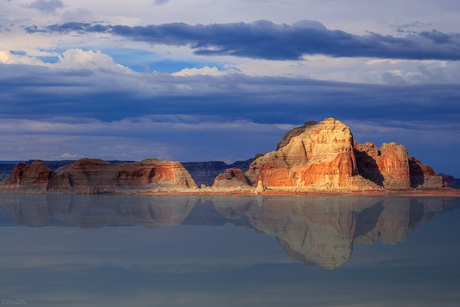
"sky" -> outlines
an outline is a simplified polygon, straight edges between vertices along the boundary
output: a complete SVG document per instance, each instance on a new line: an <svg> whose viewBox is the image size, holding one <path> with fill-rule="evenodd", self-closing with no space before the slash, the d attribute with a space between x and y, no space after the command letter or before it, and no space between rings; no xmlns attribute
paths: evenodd
<svg viewBox="0 0 460 307"><path fill-rule="evenodd" d="M350 127L356 142L371 142L379 146L383 143L395 142L405 145L410 155L433 167L436 172L460 177L460 39L460 2L452 0L429 1L425 0L386 1L360 0L264 0L226 1L204 0L135 0L127 2L74 0L0 0L0 160L20 160L39 159L50 160L90 158L129 160L140 160L153 157L184 162L219 160L229 163L272 151L287 131L311 120L319 122L332 116Z"/></svg>

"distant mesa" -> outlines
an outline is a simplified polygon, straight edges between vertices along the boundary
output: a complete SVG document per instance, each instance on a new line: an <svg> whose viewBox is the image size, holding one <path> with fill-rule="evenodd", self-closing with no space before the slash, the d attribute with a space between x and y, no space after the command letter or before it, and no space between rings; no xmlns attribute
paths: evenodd
<svg viewBox="0 0 460 307"><path fill-rule="evenodd" d="M437 175L441 177L443 177L442 178L447 186L452 188L459 189L460 189L460 179L456 179L452 176L441 173Z"/></svg>
<svg viewBox="0 0 460 307"><path fill-rule="evenodd" d="M0 190L4 192L16 190L35 192L93 193L146 191L150 190L165 191L196 192L198 184L208 191L217 192L245 191L249 193L255 193L259 191L293 191L297 192L322 191L348 192L353 191L372 191L423 189L439 189L447 186L442 177L435 174L431 167L408 155L407 149L402 145L394 143L385 143L378 148L372 143L360 144L354 141L350 128L334 118L328 118L319 123L311 121L286 133L277 146L277 150L264 154L257 154L254 159L239 161L229 165L221 161L183 163L150 159L139 162L123 163L112 163L95 159L82 159L52 170L38 160L30 164L18 163L8 179L0 183Z"/></svg>

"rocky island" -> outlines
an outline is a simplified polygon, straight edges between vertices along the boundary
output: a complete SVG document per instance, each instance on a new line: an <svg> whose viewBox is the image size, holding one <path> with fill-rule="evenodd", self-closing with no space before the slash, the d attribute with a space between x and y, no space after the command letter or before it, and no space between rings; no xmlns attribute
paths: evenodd
<svg viewBox="0 0 460 307"><path fill-rule="evenodd" d="M137 162L114 164L102 160L85 158L52 170L39 160L30 164L18 163L8 178L0 183L0 192L93 194L98 193L249 193L269 193L332 192L345 193L369 191L383 192L387 191L438 190L448 190L442 176L437 176L431 167L408 155L407 149L402 145L394 143L384 144L379 148L371 143L360 144L354 141L350 128L334 118L328 118L319 123L311 121L286 133L278 145L276 150L236 164L247 168L230 167L218 175L208 168L213 164L207 165L196 163L187 165L192 174L180 162L162 161L153 158ZM202 184L198 187L193 176L203 182L213 182L212 186ZM208 173L213 177L207 178Z"/></svg>

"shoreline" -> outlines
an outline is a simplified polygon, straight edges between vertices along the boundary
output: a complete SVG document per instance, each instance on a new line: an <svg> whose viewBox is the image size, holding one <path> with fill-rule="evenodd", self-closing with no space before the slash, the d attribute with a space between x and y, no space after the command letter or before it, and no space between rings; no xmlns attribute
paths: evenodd
<svg viewBox="0 0 460 307"><path fill-rule="evenodd" d="M397 190L375 191L370 190L362 191L357 190L344 192L334 191L326 192L328 191L265 191L257 194L253 192L231 191L218 191L196 192L148 192L126 193L130 195L205 195L230 195L239 196L250 195L273 196L353 196L357 195L370 196L384 196L388 195L401 196L439 196L460 197L460 190L449 188L445 190L438 189L434 190ZM109 193L112 194L121 194L119 193Z"/></svg>
<svg viewBox="0 0 460 307"><path fill-rule="evenodd" d="M29 194L52 195L60 195L64 194L71 195L223 195L244 196L248 195L273 196L437 196L460 197L460 190L451 188L431 189L418 189L396 190L358 190L336 191L294 191L270 190L257 193L253 191L246 191L234 190L230 191L208 190L201 191L197 190L149 191L110 191L95 193L77 193L69 191L50 191L30 189L13 188L11 189L0 189L0 194Z"/></svg>

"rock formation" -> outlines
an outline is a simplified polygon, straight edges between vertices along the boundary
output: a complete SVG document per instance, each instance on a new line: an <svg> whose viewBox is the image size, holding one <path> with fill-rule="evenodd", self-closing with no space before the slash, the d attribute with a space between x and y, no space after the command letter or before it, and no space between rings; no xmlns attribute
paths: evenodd
<svg viewBox="0 0 460 307"><path fill-rule="evenodd" d="M260 179L267 188L279 189L322 190L367 190L390 189L407 189L412 187L425 188L439 188L443 187L442 179L434 174L430 166L422 166L419 161L408 157L407 150L404 146L394 143L384 144L378 149L375 145L368 143L362 145L353 141L353 136L349 128L339 121L332 118L328 118L318 124L314 122L308 122L303 126L292 130L286 134L278 145L276 150L258 158L250 165L249 169L245 174L254 187Z"/></svg>
<svg viewBox="0 0 460 307"><path fill-rule="evenodd" d="M66 188L70 187L70 178L66 174L58 175L40 161L35 161L30 165L23 163L18 163L8 179L3 182L3 186L13 188L23 188L43 190Z"/></svg>
<svg viewBox="0 0 460 307"><path fill-rule="evenodd" d="M282 141L278 146L279 150L268 153L254 161L245 174L254 186L260 179L267 188L301 188L334 189L352 188L357 186L359 180L366 182L358 173L353 147L353 137L349 128L339 121L329 118L316 125L312 123L303 126L300 134L288 132L283 139L289 141ZM379 188L368 182L366 188Z"/></svg>
<svg viewBox="0 0 460 307"><path fill-rule="evenodd" d="M384 143L379 150L373 143L365 143L364 145L354 142L355 153L358 163L358 173L365 178L370 180L388 189L406 189L411 187L410 180L409 163L407 150L404 146L393 143L388 144Z"/></svg>
<svg viewBox="0 0 460 307"><path fill-rule="evenodd" d="M127 163L115 165L105 161L97 159L89 159L85 158L61 167L54 171L45 166L42 162L36 161L30 165L19 163L10 176L2 185L3 188L31 189L46 191L51 191L73 193L89 193L116 192L142 190L149 190L159 188L198 188L188 172L184 169L180 162L162 161L155 159L146 159L141 162Z"/></svg>
<svg viewBox="0 0 460 307"><path fill-rule="evenodd" d="M227 169L223 174L220 174L216 177L214 182L213 187L218 188L252 188L249 184L248 180L243 173L239 168L234 167L234 168Z"/></svg>
<svg viewBox="0 0 460 307"><path fill-rule="evenodd" d="M83 159L60 167L54 171L41 162L35 162L30 165L19 163L6 181L0 184L0 190L9 189L25 189L81 193L126 192L138 190L155 190L163 187L174 188L198 188L193 178L201 185L211 185L214 179L213 190L220 189L224 192L234 189L241 188L254 190L259 183L267 190L325 191L382 190L386 189L397 190L415 188L442 188L444 183L441 177L436 175L431 167L409 156L405 147L394 143L385 143L379 148L370 143L360 144L354 141L350 128L339 121L329 117L318 124L311 121L286 133L275 150L264 155L258 153L255 158L244 161L238 161L230 165L220 161L209 162L185 163L190 174L180 162L162 161L155 159L148 159L141 162L123 163L112 163L95 159Z"/></svg>

